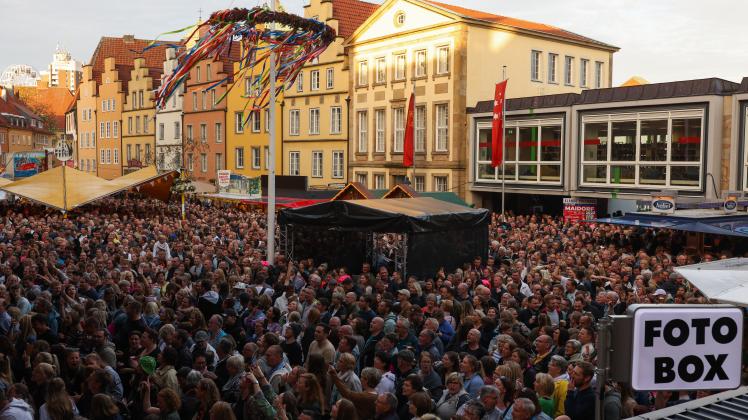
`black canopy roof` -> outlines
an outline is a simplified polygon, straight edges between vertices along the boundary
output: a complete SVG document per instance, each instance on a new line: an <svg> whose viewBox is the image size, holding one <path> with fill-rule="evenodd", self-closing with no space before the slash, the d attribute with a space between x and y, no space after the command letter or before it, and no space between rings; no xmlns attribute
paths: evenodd
<svg viewBox="0 0 748 420"><path fill-rule="evenodd" d="M362 231L401 233L430 232L463 229L486 225L490 222L490 212L485 209L475 209L427 197L417 198L348 200L326 202L295 209L283 209L279 216L279 223L286 225L299 225L345 231Z"/></svg>

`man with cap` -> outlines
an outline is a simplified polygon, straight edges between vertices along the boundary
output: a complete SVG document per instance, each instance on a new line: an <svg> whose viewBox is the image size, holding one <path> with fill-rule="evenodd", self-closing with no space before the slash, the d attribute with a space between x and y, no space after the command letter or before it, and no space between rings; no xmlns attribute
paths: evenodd
<svg viewBox="0 0 748 420"><path fill-rule="evenodd" d="M215 349L209 343L209 334L204 330L198 330L195 334L194 338L195 344L191 347L191 352L193 360L195 359L196 355L203 354L207 356L209 365L213 368L215 368L217 361L217 357Z"/></svg>
<svg viewBox="0 0 748 420"><path fill-rule="evenodd" d="M407 349L414 350L418 347L418 341L412 332L410 326L410 321L405 318L401 318L397 320L396 327L397 341L396 346L399 351Z"/></svg>

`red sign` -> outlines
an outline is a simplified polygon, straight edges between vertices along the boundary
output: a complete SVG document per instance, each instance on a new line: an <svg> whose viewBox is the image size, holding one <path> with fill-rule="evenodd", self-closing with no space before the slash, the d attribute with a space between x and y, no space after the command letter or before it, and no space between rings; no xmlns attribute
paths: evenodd
<svg viewBox="0 0 748 420"><path fill-rule="evenodd" d="M587 199L563 198L564 207L563 214L564 218L564 222L568 222L577 223L586 220L591 220L596 218L596 200L592 199Z"/></svg>

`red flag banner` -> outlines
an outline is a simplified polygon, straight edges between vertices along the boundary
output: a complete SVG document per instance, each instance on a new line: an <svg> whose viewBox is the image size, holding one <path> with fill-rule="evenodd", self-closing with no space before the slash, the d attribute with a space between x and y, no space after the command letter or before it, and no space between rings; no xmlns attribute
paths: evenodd
<svg viewBox="0 0 748 420"><path fill-rule="evenodd" d="M414 163L414 123L415 101L415 96L412 92L409 101L408 108L405 131L404 143L403 166L406 167L411 167Z"/></svg>
<svg viewBox="0 0 748 420"><path fill-rule="evenodd" d="M492 167L497 167L502 163L503 157L503 135L504 129L503 125L504 117L504 103L507 80L496 84L495 91L495 95L492 125L492 164L491 162Z"/></svg>

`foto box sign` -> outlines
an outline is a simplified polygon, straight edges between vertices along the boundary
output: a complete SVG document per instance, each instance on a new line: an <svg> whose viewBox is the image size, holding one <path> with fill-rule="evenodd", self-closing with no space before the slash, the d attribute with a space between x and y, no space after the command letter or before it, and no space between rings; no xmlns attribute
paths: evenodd
<svg viewBox="0 0 748 420"><path fill-rule="evenodd" d="M700 307L677 305L659 305L659 307L647 307L636 309L633 316L632 387L637 390L677 390L730 389L737 388L741 381L741 352L743 321L742 309L730 307Z"/></svg>
<svg viewBox="0 0 748 420"><path fill-rule="evenodd" d="M229 170L218 170L217 173L218 182L218 186L221 188L225 188L229 186L230 185L231 171Z"/></svg>

